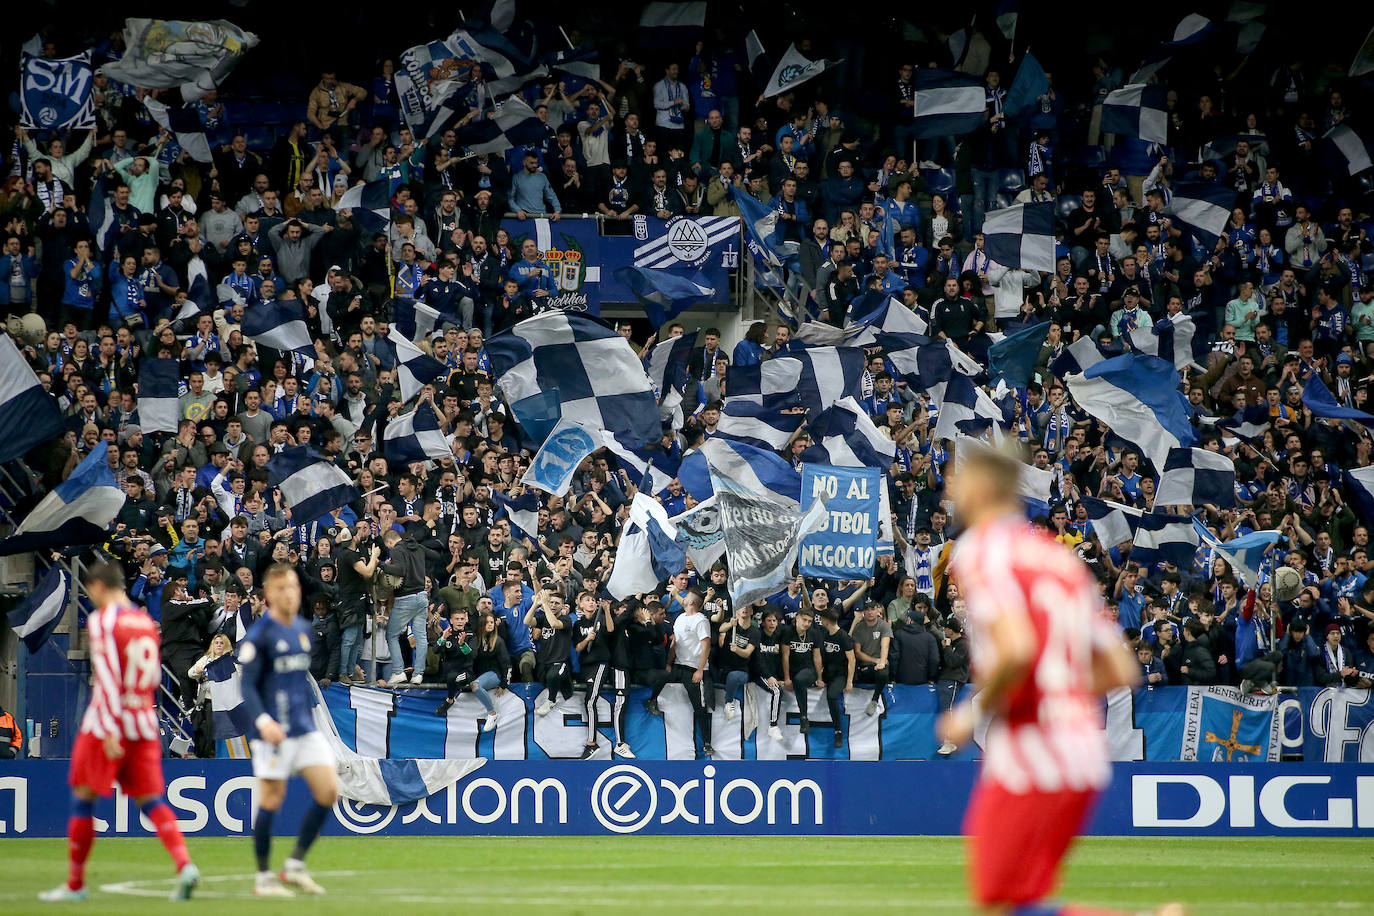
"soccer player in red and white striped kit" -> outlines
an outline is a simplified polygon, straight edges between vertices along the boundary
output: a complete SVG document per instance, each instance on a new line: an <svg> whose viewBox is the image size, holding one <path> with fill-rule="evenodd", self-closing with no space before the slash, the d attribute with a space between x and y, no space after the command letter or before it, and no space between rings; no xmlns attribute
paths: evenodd
<svg viewBox="0 0 1374 916"><path fill-rule="evenodd" d="M162 751L155 696L162 674L158 629L149 616L126 596L121 567L101 556L83 567L82 581L95 608L88 620L91 665L95 681L72 753L69 777L72 793L68 830L69 874L67 882L38 896L44 903L85 900L88 894L84 884L85 866L94 841L94 805L97 796L110 796L115 780L153 825L176 866L177 880L170 897L174 900L189 899L200 875L190 858L176 819L164 797L165 783L161 766Z"/></svg>
<svg viewBox="0 0 1374 916"><path fill-rule="evenodd" d="M953 709L940 720L940 738L960 745L970 740L979 715L990 715L982 769L964 820L972 893L982 913L998 916L1126 916L1124 912L1048 902L1062 860L1089 817L1096 799L1112 778L1105 734L1099 723L1100 696L1110 689L1135 683L1140 670L1122 644L1121 636L1099 615L1100 599L1091 574L1074 552L1027 525L1018 493L1021 461L999 448L973 448L964 456L946 486L965 529L953 548L953 575L967 608L976 696ZM1181 916L1182 908L1172 903L1157 912L1162 916Z"/></svg>

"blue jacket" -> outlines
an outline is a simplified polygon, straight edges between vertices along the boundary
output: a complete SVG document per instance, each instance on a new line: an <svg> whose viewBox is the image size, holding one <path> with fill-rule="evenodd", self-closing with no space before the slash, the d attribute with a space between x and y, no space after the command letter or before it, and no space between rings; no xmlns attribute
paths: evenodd
<svg viewBox="0 0 1374 916"><path fill-rule="evenodd" d="M0 257L0 267L4 272L4 276L0 278L0 305L25 304L32 301L33 295L31 284L38 276L39 272L34 258L24 254L13 256L6 254ZM14 277L22 277L28 287L22 298L17 300L12 297L11 282Z"/></svg>
<svg viewBox="0 0 1374 916"><path fill-rule="evenodd" d="M97 295L102 285L103 271L99 264L94 263L82 279L72 279L71 272L77 264L75 257L66 261L63 266L63 275L65 282L64 294L62 300L63 304L84 309L93 309Z"/></svg>
<svg viewBox="0 0 1374 916"><path fill-rule="evenodd" d="M527 651L534 650L529 628L523 621L533 601L534 594L531 587L521 584L521 601L514 607L505 607L503 587L493 587L492 592L493 604L505 621L510 639L509 651L514 658Z"/></svg>

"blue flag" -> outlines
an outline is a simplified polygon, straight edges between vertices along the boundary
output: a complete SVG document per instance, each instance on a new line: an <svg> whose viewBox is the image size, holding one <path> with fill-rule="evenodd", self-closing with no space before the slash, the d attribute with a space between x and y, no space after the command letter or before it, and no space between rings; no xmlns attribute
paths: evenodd
<svg viewBox="0 0 1374 916"><path fill-rule="evenodd" d="M1050 90L1049 80L1043 68L1032 54L1027 53L1023 59L1011 86L1003 102L1004 113L1009 118L1014 119L1030 113L1038 98Z"/></svg>
<svg viewBox="0 0 1374 916"><path fill-rule="evenodd" d="M614 277L630 289L643 307L652 326L656 329L677 317L680 313L693 305L709 300L714 294L714 290L699 271L686 275L663 269L626 266L614 270Z"/></svg>
<svg viewBox="0 0 1374 916"><path fill-rule="evenodd" d="M988 367L991 378L990 383L994 387L999 380L1005 380L1008 387L1020 389L1027 386L1050 328L1050 322L1042 322L1008 335L990 347L988 353Z"/></svg>
<svg viewBox="0 0 1374 916"><path fill-rule="evenodd" d="M1374 426L1374 416L1339 404L1320 378L1314 373L1310 377L1303 390L1301 397L1302 402L1316 416L1322 418L1345 419L1353 420L1368 426Z"/></svg>

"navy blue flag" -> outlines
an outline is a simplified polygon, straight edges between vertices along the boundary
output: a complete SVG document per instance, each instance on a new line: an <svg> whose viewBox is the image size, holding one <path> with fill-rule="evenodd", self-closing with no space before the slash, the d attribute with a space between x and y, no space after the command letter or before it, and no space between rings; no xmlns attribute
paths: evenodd
<svg viewBox="0 0 1374 916"><path fill-rule="evenodd" d="M1047 92L1050 87L1047 75L1038 61L1032 54L1027 53L1023 59L1011 86L1003 102L1003 111L1008 118L1018 118L1033 111L1039 97Z"/></svg>
<svg viewBox="0 0 1374 916"><path fill-rule="evenodd" d="M243 703L240 677L237 668L237 662L233 653L227 653L205 665L206 680L209 687L215 737L220 741L254 733L251 713Z"/></svg>
<svg viewBox="0 0 1374 916"><path fill-rule="evenodd" d="M990 384L995 386L998 380L1004 380L1010 388L1026 388L1050 328L1050 322L1041 322L1006 336L991 346L988 353L988 370L991 377Z"/></svg>
<svg viewBox="0 0 1374 916"><path fill-rule="evenodd" d="M1321 418L1344 419L1353 420L1368 426L1374 426L1374 416L1352 408L1347 408L1337 402L1329 390L1314 372L1304 387L1301 398L1303 404L1316 416Z"/></svg>
<svg viewBox="0 0 1374 916"><path fill-rule="evenodd" d="M699 271L686 276L666 270L626 266L614 270L614 277L629 288L643 307L652 326L656 329L673 320L683 311L698 303L709 301L715 292Z"/></svg>
<svg viewBox="0 0 1374 916"><path fill-rule="evenodd" d="M781 450L789 443L806 418L803 413L784 412L761 406L748 401L729 401L722 409L716 435L732 441L743 442L755 447L773 450Z"/></svg>
<svg viewBox="0 0 1374 916"><path fill-rule="evenodd" d="M1168 142L1168 114L1167 91L1163 86L1140 84L1132 84L1109 93L1102 103L1101 127L1102 131L1125 136L1134 136L1151 142L1164 144Z"/></svg>
<svg viewBox="0 0 1374 916"><path fill-rule="evenodd" d="M53 565L24 600L10 611L7 616L9 624L19 638L23 640L30 653L37 652L47 641L61 620L71 591L71 576L61 565Z"/></svg>

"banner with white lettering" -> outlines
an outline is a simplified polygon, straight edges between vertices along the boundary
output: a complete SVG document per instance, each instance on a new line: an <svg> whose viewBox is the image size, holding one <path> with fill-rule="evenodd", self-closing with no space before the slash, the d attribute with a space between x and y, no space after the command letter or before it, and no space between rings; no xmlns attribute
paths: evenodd
<svg viewBox="0 0 1374 916"><path fill-rule="evenodd" d="M1336 763L1349 762L1374 763L1374 692L1366 688L1299 688L1297 701L1302 720L1302 756L1304 761ZM1284 699L1284 705L1292 703L1292 699ZM1288 743L1285 729L1285 746Z"/></svg>
<svg viewBox="0 0 1374 916"><path fill-rule="evenodd" d="M636 835L957 836L978 771L974 763L806 761L762 763L713 760L489 761L465 778L416 801L395 805L364 804L340 797L322 828L328 836L625 836ZM1118 763L1085 832L1102 836L1374 836L1374 777L1355 766L1302 763L1191 764ZM188 837L250 835L258 788L248 760L165 759L166 800ZM68 790L66 760L0 761L0 837L59 838L67 834L67 806L51 803ZM131 799L116 787L113 798L96 801L95 830L103 837L151 837L156 831ZM152 881L118 881L100 885L101 900L147 898ZM441 884L407 891L408 901L452 907L452 888ZM292 791L278 817L298 824L310 802L309 792ZM218 875L220 892L251 888L251 869L240 875Z"/></svg>
<svg viewBox="0 0 1374 916"><path fill-rule="evenodd" d="M90 50L75 56L61 59L51 59L25 54L21 67L20 101L21 105L21 127L32 130L75 129L90 129L96 124L92 95L92 71Z"/></svg>
<svg viewBox="0 0 1374 916"><path fill-rule="evenodd" d="M816 498L828 497L826 522L821 531L802 538L799 555L800 573L806 576L840 580L865 579L872 576L875 561L882 488L881 471L876 468L855 468L803 463L802 468L802 491L804 503Z"/></svg>

